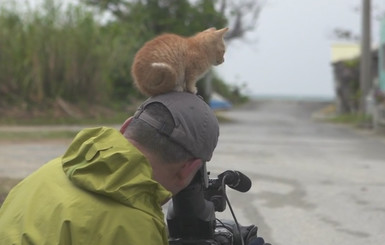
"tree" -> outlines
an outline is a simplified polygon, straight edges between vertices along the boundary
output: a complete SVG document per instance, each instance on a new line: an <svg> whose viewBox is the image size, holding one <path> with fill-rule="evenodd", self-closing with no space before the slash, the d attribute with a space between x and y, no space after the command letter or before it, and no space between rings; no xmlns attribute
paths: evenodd
<svg viewBox="0 0 385 245"><path fill-rule="evenodd" d="M230 30L225 37L226 41L244 37L245 33L254 29L262 6L261 1L255 0L152 0L82 0L84 3L97 9L103 13L109 13L112 17L109 23L125 23L134 28L138 39L136 45L138 50L143 43L157 35L167 32L174 33L185 36L190 36L198 32L206 29L210 27L222 28L228 26ZM211 85L211 76L203 78L204 82L198 82L198 89L200 94L208 101L211 94L211 86L203 86L206 85ZM128 79L125 77L121 77L120 82ZM120 91L124 91L124 87Z"/></svg>
<svg viewBox="0 0 385 245"><path fill-rule="evenodd" d="M336 39L336 40L345 41L358 42L362 39L360 33L357 33L352 30L342 27L336 27L332 32L332 37ZM379 8L379 6L373 4L372 9L372 22L378 22L383 18L385 17L385 12L384 10ZM362 6L355 6L353 10L353 11L359 15L363 14L362 13Z"/></svg>
<svg viewBox="0 0 385 245"><path fill-rule="evenodd" d="M110 13L114 17L114 21L137 23L137 27L143 31L143 34L150 33L156 35L165 32L172 32L184 35L189 35L205 29L209 27L215 27L220 28L225 26L229 26L230 30L225 38L229 40L243 37L245 33L254 29L262 7L263 2L256 0L242 0L238 1L232 0L199 0L195 1L183 0L81 0L88 5L93 6L102 11Z"/></svg>
<svg viewBox="0 0 385 245"><path fill-rule="evenodd" d="M361 16L361 35L354 34L352 31L341 28L336 28L334 31L334 35L337 39L341 40L352 41L361 43L360 62L357 64L360 68L358 73L359 77L360 85L358 89L359 93L360 101L359 111L363 114L367 114L366 107L367 107L366 103L367 97L371 88L372 88L373 76L375 76L373 73L372 63L371 26L372 19L378 21L382 19L385 15L385 13L373 6L370 0L362 0L361 7L355 8L355 11L359 12ZM375 10L373 14L372 16L372 10ZM348 86L351 87L356 87L354 86Z"/></svg>
<svg viewBox="0 0 385 245"><path fill-rule="evenodd" d="M229 23L230 30L228 34L225 38L228 40L230 40L244 37L245 33L246 33L255 29L258 18L263 5L265 1L251 0L243 1L225 0L221 0L223 1L218 1L219 11L223 16L226 16Z"/></svg>

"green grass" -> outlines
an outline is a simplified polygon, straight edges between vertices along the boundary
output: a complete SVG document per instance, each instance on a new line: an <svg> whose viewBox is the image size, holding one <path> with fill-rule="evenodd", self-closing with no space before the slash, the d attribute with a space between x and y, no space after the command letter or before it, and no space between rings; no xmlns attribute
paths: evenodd
<svg viewBox="0 0 385 245"><path fill-rule="evenodd" d="M359 114L341 114L343 115L338 115L329 119L330 122L336 123L347 124L355 126L366 124L371 121L371 117L367 115Z"/></svg>
<svg viewBox="0 0 385 245"><path fill-rule="evenodd" d="M64 117L52 117L48 114L40 116L32 117L27 117L29 116L19 118L17 117L6 117L0 118L0 126L4 125L9 126L22 126L49 125L98 125L115 124L119 124L124 122L127 117L134 114L134 111L130 112L115 112L114 115L108 116L85 116L80 118L76 118L68 116Z"/></svg>
<svg viewBox="0 0 385 245"><path fill-rule="evenodd" d="M138 44L138 34L133 23L122 23L112 24L107 27L100 23L96 15L83 5L63 5L59 0L46 0L37 8L26 9L17 7L17 1L8 0L15 4L0 5L0 106L15 105L25 101L27 106L32 103L43 105L52 100L60 98L73 103L84 102L91 104L103 104L113 100L126 99L128 95L134 96L137 92L133 87L129 66Z"/></svg>

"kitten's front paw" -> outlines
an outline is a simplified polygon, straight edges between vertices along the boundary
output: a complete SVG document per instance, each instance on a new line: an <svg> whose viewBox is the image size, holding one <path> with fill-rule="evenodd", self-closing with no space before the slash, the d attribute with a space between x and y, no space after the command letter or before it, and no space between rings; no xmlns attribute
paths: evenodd
<svg viewBox="0 0 385 245"><path fill-rule="evenodd" d="M192 87L194 88L188 88L187 91L188 92L195 94L197 94L197 92L198 92L196 87Z"/></svg>

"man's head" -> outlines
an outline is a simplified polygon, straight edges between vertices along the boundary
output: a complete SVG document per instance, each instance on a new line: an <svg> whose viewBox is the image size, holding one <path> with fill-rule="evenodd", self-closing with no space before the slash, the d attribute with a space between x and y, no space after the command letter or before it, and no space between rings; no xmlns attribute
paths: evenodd
<svg viewBox="0 0 385 245"><path fill-rule="evenodd" d="M191 93L173 92L152 97L143 103L138 109L134 116L123 125L121 131L128 139L137 145L139 149L146 153L153 168L154 174L154 178L175 194L179 190L181 186L185 187L191 180L204 161L209 161L216 146L219 134L219 129L218 122L211 108L199 97ZM165 175L169 175L176 174L180 182L175 189L175 183L162 183ZM173 178L171 175L167 178Z"/></svg>

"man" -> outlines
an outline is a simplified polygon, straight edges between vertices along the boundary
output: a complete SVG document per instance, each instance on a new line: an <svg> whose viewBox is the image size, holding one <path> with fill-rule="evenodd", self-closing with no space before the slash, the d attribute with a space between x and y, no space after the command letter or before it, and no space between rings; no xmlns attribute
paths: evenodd
<svg viewBox="0 0 385 245"><path fill-rule="evenodd" d="M201 98L191 93L174 92L150 98L141 105L133 117L128 119L123 125L120 131L105 127L82 130L75 138L64 155L49 162L25 179L11 191L0 210L0 245L19 244L54 244L115 245L122 244L153 245L168 244L168 240L161 206L174 195L187 186L203 163L210 160L219 135L219 129L217 119L211 110Z"/></svg>

